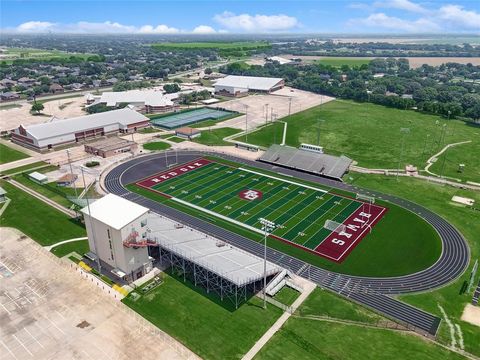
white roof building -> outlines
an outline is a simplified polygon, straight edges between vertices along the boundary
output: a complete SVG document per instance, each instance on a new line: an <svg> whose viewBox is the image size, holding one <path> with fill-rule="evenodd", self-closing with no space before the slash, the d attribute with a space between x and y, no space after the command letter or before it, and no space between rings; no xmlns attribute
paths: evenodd
<svg viewBox="0 0 480 360"><path fill-rule="evenodd" d="M49 149L61 145L78 142L92 137L105 135L110 133L119 132L130 132L149 125L149 119L143 115L131 109L125 108L100 113L33 125L25 127L22 125L12 133L12 140L19 144L39 150Z"/></svg>
<svg viewBox="0 0 480 360"><path fill-rule="evenodd" d="M223 87L241 88L256 91L260 91L269 92L284 86L284 80L281 78L257 77L247 76L239 76L231 75L220 79L215 82L215 92L220 87L225 88Z"/></svg>
<svg viewBox="0 0 480 360"><path fill-rule="evenodd" d="M92 94L87 95L87 100L90 102L93 96L94 102L86 106L88 107L98 104L105 104L106 106L115 107L123 103L126 103L138 106L163 107L172 106L175 105L170 98L164 95L161 91L151 90L128 90L130 91L116 92L103 92L100 96L90 95Z"/></svg>
<svg viewBox="0 0 480 360"><path fill-rule="evenodd" d="M141 216L147 213L149 209L135 203L113 194L107 194L107 195L97 200L81 210L81 212L117 230L119 230Z"/></svg>

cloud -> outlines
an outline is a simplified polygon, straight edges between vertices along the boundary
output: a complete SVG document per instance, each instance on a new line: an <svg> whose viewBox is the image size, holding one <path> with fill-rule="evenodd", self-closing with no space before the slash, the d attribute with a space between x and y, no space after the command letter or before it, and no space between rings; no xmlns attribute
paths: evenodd
<svg viewBox="0 0 480 360"><path fill-rule="evenodd" d="M361 26L378 29L379 28L386 30L390 30L398 32L408 32L412 33L425 32L432 32L439 31L440 27L435 23L427 19L423 18L415 20L406 20L395 17L389 16L383 13L374 13L363 19L354 19L349 21L348 26Z"/></svg>
<svg viewBox="0 0 480 360"><path fill-rule="evenodd" d="M45 32L55 27L55 24L50 22L42 21L31 21L23 23L16 28L18 32Z"/></svg>
<svg viewBox="0 0 480 360"><path fill-rule="evenodd" d="M395 16L391 16L383 12L374 12L363 18L358 18L347 20L347 26L352 27L357 31L366 30L363 28L368 28L374 31L408 32L413 33L452 32L464 32L480 29L480 13L470 10L466 10L463 6L455 5L444 5L439 8L427 8L411 1L407 0L387 0L373 3L373 8L385 8L400 9L413 14L417 14L417 18L410 18L406 19ZM411 17L416 15L409 15Z"/></svg>
<svg viewBox="0 0 480 360"><path fill-rule="evenodd" d="M101 22L91 22L81 21L74 23L66 24L41 21L29 21L12 28L0 29L5 32L30 33L43 33L47 32L81 34L94 33L115 34L166 34L189 33L190 31L180 29L163 24L154 26L148 24L139 26L127 25L116 22L109 21ZM195 28L194 31L200 31L213 33L215 30L208 26L202 25Z"/></svg>
<svg viewBox="0 0 480 360"><path fill-rule="evenodd" d="M275 32L289 30L299 26L299 22L296 18L282 14L276 15L259 15L261 14L251 15L246 13L237 15L231 12L226 11L222 13L214 16L214 20L228 30L244 32Z"/></svg>
<svg viewBox="0 0 480 360"><path fill-rule="evenodd" d="M427 13L428 11L427 9L420 5L408 0L388 0L386 1L379 1L374 3L373 6L379 8L390 8L402 10L415 13Z"/></svg>
<svg viewBox="0 0 480 360"><path fill-rule="evenodd" d="M470 11L466 10L461 6L455 5L445 5L440 8L438 12L438 18L449 23L452 26L460 26L469 29L480 29L480 14L474 11Z"/></svg>
<svg viewBox="0 0 480 360"><path fill-rule="evenodd" d="M192 32L194 34L213 34L217 32L215 29L209 26L205 25L200 25L196 27L195 27Z"/></svg>

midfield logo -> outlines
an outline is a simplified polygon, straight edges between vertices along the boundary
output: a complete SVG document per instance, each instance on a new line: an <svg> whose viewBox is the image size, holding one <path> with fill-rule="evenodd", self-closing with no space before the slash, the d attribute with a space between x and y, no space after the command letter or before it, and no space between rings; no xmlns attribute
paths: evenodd
<svg viewBox="0 0 480 360"><path fill-rule="evenodd" d="M253 201L254 200L261 199L263 194L259 191L251 189L246 189L248 190L244 190L239 193L239 197L245 200Z"/></svg>

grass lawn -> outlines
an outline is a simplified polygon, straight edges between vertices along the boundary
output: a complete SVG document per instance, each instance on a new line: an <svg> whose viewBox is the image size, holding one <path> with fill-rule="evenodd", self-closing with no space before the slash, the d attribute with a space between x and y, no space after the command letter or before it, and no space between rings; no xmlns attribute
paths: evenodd
<svg viewBox="0 0 480 360"><path fill-rule="evenodd" d="M410 178L400 178L398 182L393 178L376 175L350 174L348 181L360 186L394 194L416 202L427 207L442 216L459 229L465 237L469 243L472 259L478 259L480 255L480 212L451 203L452 196L457 195L475 199L476 203L480 203L480 194L474 191L470 191L441 186ZM480 356L479 328L460 320L464 306L471 301L472 294L460 294L462 286L468 279L473 264L473 260L466 272L458 279L448 286L438 290L423 294L401 296L401 299L413 305L442 317L438 304L442 306L451 320L459 324L462 330L465 343L465 350ZM449 329L442 321L438 338L446 343L450 341Z"/></svg>
<svg viewBox="0 0 480 360"><path fill-rule="evenodd" d="M350 274L368 276L390 276L403 275L424 269L434 263L438 258L441 252L441 245L438 235L433 228L411 212L391 204L378 202L378 204L390 208L387 213L375 227L371 234L367 235L357 246L353 252L341 263L335 263L320 256L275 239L269 239L268 246L303 260L317 266L333 271ZM261 235L238 225L177 202L134 185L128 185L130 190L199 218L242 235L255 241L262 241ZM418 239L422 239L421 243Z"/></svg>
<svg viewBox="0 0 480 360"><path fill-rule="evenodd" d="M275 293L274 299L280 302L285 305L289 306L293 304L293 302L297 299L300 294L299 292L287 286L284 286L276 295Z"/></svg>
<svg viewBox="0 0 480 360"><path fill-rule="evenodd" d="M315 62L324 65L329 65L335 67L340 67L344 65L347 65L351 67L360 67L360 66L365 64L369 64L371 60L367 59L358 58L352 57L327 57L317 61Z"/></svg>
<svg viewBox="0 0 480 360"><path fill-rule="evenodd" d="M0 164L2 164L11 162L23 159L28 157L30 156L26 154L1 143L0 144Z"/></svg>
<svg viewBox="0 0 480 360"><path fill-rule="evenodd" d="M25 172L31 169L38 168L42 168L42 172L45 167L53 166L45 162L41 161L37 162L11 169L3 171L2 174L7 175L15 174L16 173ZM35 171L39 171L41 170L37 170Z"/></svg>
<svg viewBox="0 0 480 360"><path fill-rule="evenodd" d="M349 320L359 322L374 324L380 320L384 320L384 318L369 310L347 300L329 291L320 288L316 288L305 301L297 311L297 315L304 316L323 316L343 320Z"/></svg>
<svg viewBox="0 0 480 360"><path fill-rule="evenodd" d="M193 141L201 144L210 146L233 145L223 140L225 137L233 135L237 133L241 132L241 130L232 128L218 128L220 129L207 130L203 131L200 137L194 139Z"/></svg>
<svg viewBox="0 0 480 360"><path fill-rule="evenodd" d="M176 143L180 143L185 141L187 140L176 136L174 136L170 135L170 136L166 138L168 140Z"/></svg>
<svg viewBox="0 0 480 360"><path fill-rule="evenodd" d="M287 322L261 350L254 359L258 360L269 359L297 360L302 359L348 359L353 360L376 359L389 360L408 359L425 360L454 359L466 359L462 356L449 351L425 340L415 335L395 331L314 320L291 317Z"/></svg>
<svg viewBox="0 0 480 360"><path fill-rule="evenodd" d="M151 142L144 144L143 143L143 148L147 150L165 150L170 148L171 146L170 144L163 142L159 141L157 142Z"/></svg>
<svg viewBox="0 0 480 360"><path fill-rule="evenodd" d="M15 108L19 108L23 107L19 104L14 104L16 103L12 104L0 105L0 110L6 110Z"/></svg>
<svg viewBox="0 0 480 360"><path fill-rule="evenodd" d="M465 181L472 181L480 183L480 168L476 162L472 162L467 156L467 154L480 154L480 135L478 135L473 139L473 142L452 147L438 157L438 160L430 167L430 171L440 175L443 171L444 176L455 178ZM462 173L458 173L459 164L465 164L465 168Z"/></svg>
<svg viewBox="0 0 480 360"><path fill-rule="evenodd" d="M62 257L72 252L77 252L79 255L84 256L82 255L89 251L89 249L88 240L78 240L80 241L76 241L64 244L58 246L53 248L51 251L54 254L59 257Z"/></svg>
<svg viewBox="0 0 480 360"><path fill-rule="evenodd" d="M250 348L276 320L281 314L281 310L271 305L264 310L260 299L254 297L250 299L235 311L228 299L222 302L212 293L208 294L203 290L170 275L166 275L163 283L134 302L130 296L121 301L151 322L181 342L204 359L240 359Z"/></svg>
<svg viewBox="0 0 480 360"><path fill-rule="evenodd" d="M452 157L452 161L462 161L473 171L480 169L480 157L476 156L480 139L480 127L474 127L458 120L447 120L438 116L424 114L408 110L400 110L367 103L358 103L350 101L336 100L281 119L289 124L285 144L298 147L302 143L316 144L319 133L320 145L324 146L326 152L335 155L345 154L358 162L360 167L396 169L400 158L402 139L400 128L410 128L410 133L405 136L405 146L403 159L401 167L407 164L414 164L420 168L424 167L428 158L443 148L446 144L469 140L473 141L478 145L464 148L460 145L458 149L460 157L456 158ZM265 127L256 132L248 134L248 142L254 144L267 147L275 142L280 143L283 130L283 124L277 123L274 125ZM444 142L441 141L443 124L447 124ZM245 141L244 135L237 140ZM319 123L319 119L324 121Z"/></svg>
<svg viewBox="0 0 480 360"><path fill-rule="evenodd" d="M143 128L138 130L138 133L146 134L153 133L161 132L162 130L152 127L146 127L148 128Z"/></svg>
<svg viewBox="0 0 480 360"><path fill-rule="evenodd" d="M11 227L15 228L21 231L43 246L50 245L64 240L86 236L85 228L77 222L55 209L45 204L41 201L4 181L0 181L0 186L4 188L8 193L8 197L12 200L8 207L2 215L0 219L0 226Z"/></svg>

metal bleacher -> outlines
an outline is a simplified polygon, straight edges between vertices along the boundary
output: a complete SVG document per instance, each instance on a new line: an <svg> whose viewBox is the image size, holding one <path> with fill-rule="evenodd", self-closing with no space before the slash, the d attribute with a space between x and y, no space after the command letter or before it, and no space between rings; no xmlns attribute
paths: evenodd
<svg viewBox="0 0 480 360"><path fill-rule="evenodd" d="M288 146L277 145L273 145L260 157L260 161L307 172L340 180L347 171L352 162L350 158L342 155L341 157L326 154L313 152Z"/></svg>

